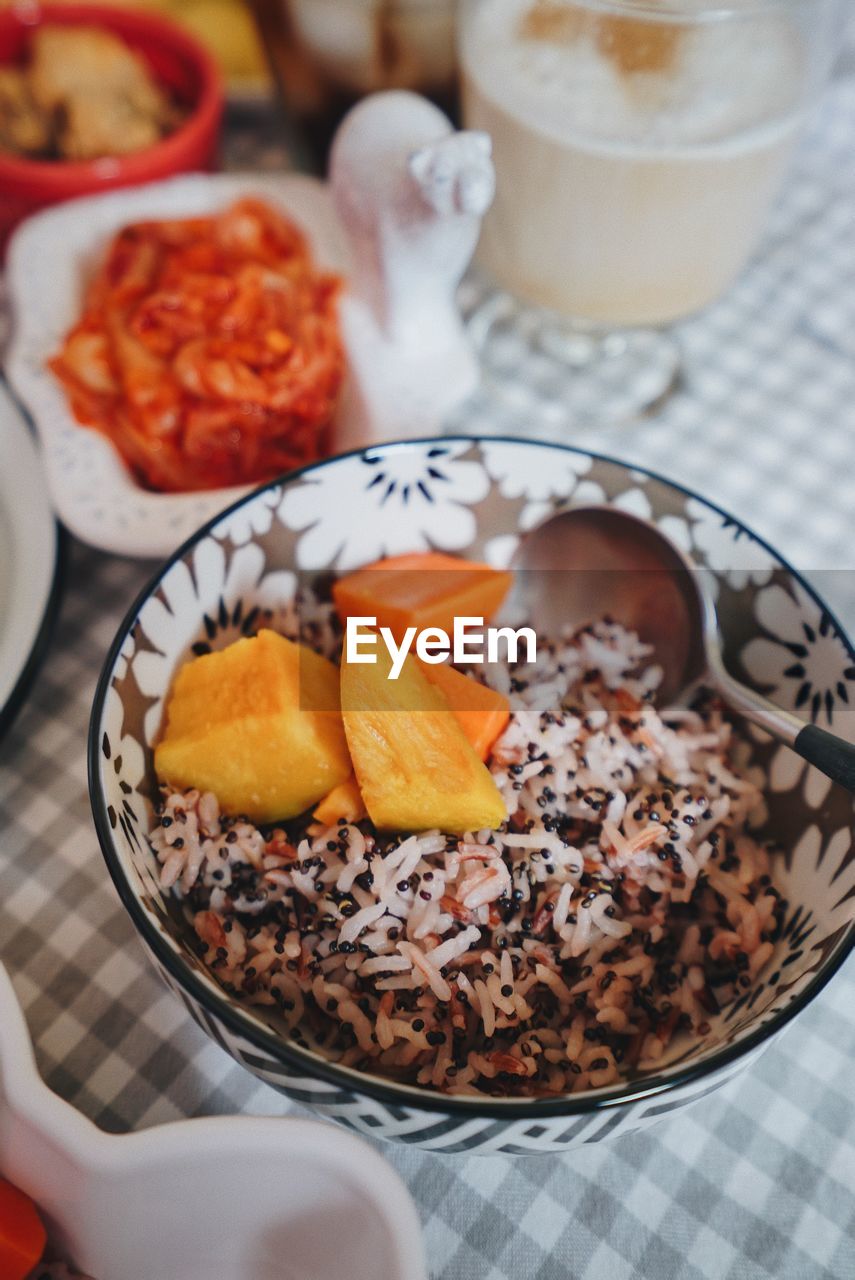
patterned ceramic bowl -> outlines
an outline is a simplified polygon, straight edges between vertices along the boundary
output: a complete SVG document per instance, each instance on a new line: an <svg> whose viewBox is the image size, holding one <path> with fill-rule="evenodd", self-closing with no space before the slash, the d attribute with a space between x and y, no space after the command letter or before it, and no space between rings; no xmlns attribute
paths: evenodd
<svg viewBox="0 0 855 1280"><path fill-rule="evenodd" d="M638 1129L726 1084L810 1001L841 964L855 942L855 859L852 798L770 740L757 745L758 758L768 769L769 832L784 848L776 878L790 906L774 956L755 985L714 1018L704 1043L681 1044L656 1072L585 1094L527 1101L444 1096L329 1063L296 1032L288 1037L268 1011L243 1005L225 993L201 964L176 905L160 890L148 835L153 823L152 747L173 673L195 643L224 644L239 635L260 609L276 611L293 593L296 571L320 575L361 565L384 555L435 547L505 564L523 532L555 509L576 503L609 502L654 520L713 574L729 664L785 707L798 708L847 737L855 736L855 654L826 608L796 572L738 522L707 502L653 475L567 448L510 440L443 439L384 446L324 462L257 491L203 529L172 557L127 615L107 659L94 704L90 742L90 788L99 838L118 890L161 975L202 1027L248 1069L292 1097L366 1134L395 1138L442 1152L498 1151L519 1154L560 1150Z"/></svg>

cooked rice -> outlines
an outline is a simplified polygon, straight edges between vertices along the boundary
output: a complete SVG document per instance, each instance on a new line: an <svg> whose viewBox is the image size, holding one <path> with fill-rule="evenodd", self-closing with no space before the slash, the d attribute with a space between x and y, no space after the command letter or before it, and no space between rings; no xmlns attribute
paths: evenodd
<svg viewBox="0 0 855 1280"><path fill-rule="evenodd" d="M786 905L770 881L770 851L748 832L764 807L745 744L737 741L718 701L704 695L692 706L657 710L653 700L661 672L645 663L650 653L630 632L604 621L557 645L539 644L538 663L489 672L508 694L513 714L488 764L513 816L501 831L470 832L462 839L435 831L405 837L376 833L368 822L325 827L306 819L263 834L248 821L221 816L212 794L165 794L153 840L163 883L181 898L206 963L226 990L256 1005L276 1006L288 1026L335 1061L452 1094L551 1095L605 1086L632 1072L654 1068L675 1035L709 1036L708 1018L750 986L771 955Z"/></svg>

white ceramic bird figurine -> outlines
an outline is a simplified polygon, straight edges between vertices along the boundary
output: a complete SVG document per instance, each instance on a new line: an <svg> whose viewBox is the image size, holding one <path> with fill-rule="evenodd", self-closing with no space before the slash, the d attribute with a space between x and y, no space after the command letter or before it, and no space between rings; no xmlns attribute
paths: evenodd
<svg viewBox="0 0 855 1280"><path fill-rule="evenodd" d="M336 134L331 153L329 179L335 208L350 245L353 266L341 308L342 331L349 358L350 372L336 445L340 449L401 437L436 434L448 412L478 386L479 366L456 304L456 290L476 247L482 218L492 202L496 186L488 134L456 130L438 108L413 92L393 91L367 97L348 114Z"/></svg>

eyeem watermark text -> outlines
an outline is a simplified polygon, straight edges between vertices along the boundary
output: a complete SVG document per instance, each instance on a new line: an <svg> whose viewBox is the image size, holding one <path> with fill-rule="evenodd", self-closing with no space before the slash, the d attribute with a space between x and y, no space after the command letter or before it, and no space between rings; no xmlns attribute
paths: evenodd
<svg viewBox="0 0 855 1280"><path fill-rule="evenodd" d="M345 656L348 663L370 664L377 663L379 646L384 645L391 659L390 679L398 679L407 656L412 650L424 663L437 665L449 659L457 665L525 661L531 663L536 662L536 634L532 628L485 627L483 617L455 617L452 635L439 627L428 627L420 630L414 626L407 627L399 644L388 627L377 627L377 617L353 616L347 618L345 636Z"/></svg>

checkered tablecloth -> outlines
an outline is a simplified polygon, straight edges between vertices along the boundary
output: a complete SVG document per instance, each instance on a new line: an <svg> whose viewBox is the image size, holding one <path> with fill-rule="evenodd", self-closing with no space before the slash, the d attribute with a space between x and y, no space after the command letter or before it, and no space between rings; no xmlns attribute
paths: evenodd
<svg viewBox="0 0 855 1280"><path fill-rule="evenodd" d="M440 1157L391 1145L382 1150L408 1182L422 1216L433 1280L848 1280L855 1278L855 961L851 963L752 1068L726 1089L647 1133L565 1155L523 1159ZM48 661L12 733L0 746L0 951L26 1012L43 1075L55 1090L109 1131L139 1128L183 1116L223 1112L282 1113L296 1108L249 1076L201 1033L153 974L105 872L90 818L85 775L85 734L96 677L120 617L153 566L116 560L71 544L64 603ZM566 439L655 468L731 508L817 579L851 626L855 624L855 247L855 81L838 82L805 146L759 255L727 300L679 329L686 359L684 385L655 419L621 429L555 428ZM530 429L480 400L460 424L469 430ZM246 161L246 139L241 134L234 152Z"/></svg>

